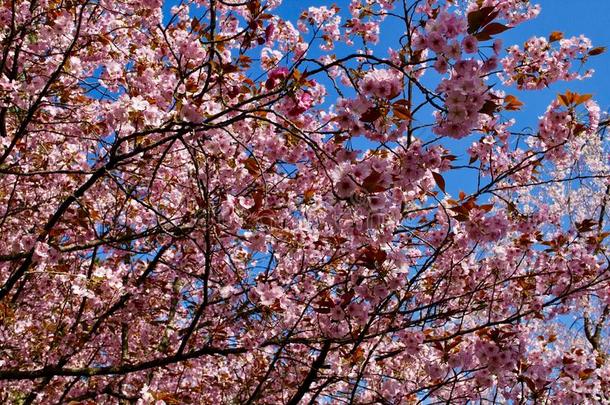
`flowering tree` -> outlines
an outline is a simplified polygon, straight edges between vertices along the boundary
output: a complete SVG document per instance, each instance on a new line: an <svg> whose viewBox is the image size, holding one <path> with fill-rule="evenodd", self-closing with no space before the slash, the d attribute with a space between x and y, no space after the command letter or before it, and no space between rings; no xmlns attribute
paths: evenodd
<svg viewBox="0 0 610 405"><path fill-rule="evenodd" d="M590 95L567 92L552 100L532 131L515 130L514 110L525 108L517 92L552 87L554 82L586 78L580 66L604 51L584 37L564 38L561 32L545 33L520 45L502 46L502 33L537 15L540 9L526 0L353 0L344 7L310 7L291 23L277 0L187 0L163 14L161 0L0 0L0 397L2 403L242 404L353 403L602 403L610 400L610 365L607 340L610 297L608 245L609 162L604 117ZM389 51L376 45L385 29L393 32Z"/></svg>

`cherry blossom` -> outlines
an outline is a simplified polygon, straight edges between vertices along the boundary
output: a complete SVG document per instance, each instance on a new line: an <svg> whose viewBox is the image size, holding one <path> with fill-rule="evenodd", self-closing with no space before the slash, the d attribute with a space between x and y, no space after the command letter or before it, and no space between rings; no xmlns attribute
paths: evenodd
<svg viewBox="0 0 610 405"><path fill-rule="evenodd" d="M609 329L610 287L608 260L610 173L607 136L608 117L593 95L558 89L556 83L588 79L587 62L605 51L584 36L565 37L561 31L542 32L515 45L506 34L545 11L533 2L521 0L351 0L334 6L313 2L186 0L179 4L157 0L39 1L0 2L0 402L10 404L100 403L105 404L494 403L607 403L610 397ZM523 90L552 94L530 123L515 111L535 108L521 101Z"/></svg>

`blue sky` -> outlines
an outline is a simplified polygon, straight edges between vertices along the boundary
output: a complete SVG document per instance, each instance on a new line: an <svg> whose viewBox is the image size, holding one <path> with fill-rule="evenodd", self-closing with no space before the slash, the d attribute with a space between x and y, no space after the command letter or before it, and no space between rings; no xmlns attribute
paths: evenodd
<svg viewBox="0 0 610 405"><path fill-rule="evenodd" d="M554 31L561 31L568 37L583 34L591 39L594 46L605 46L610 48L610 0L532 0L532 3L540 4L543 10L538 17L522 24L496 37L502 39L505 46L516 44L522 45L524 41L533 36L547 36ZM543 114L549 103L560 93L570 90L579 93L592 93L602 110L610 111L610 51L601 55L590 58L584 67L595 69L594 77L582 81L564 82L555 82L548 89L532 91L518 91L514 88L508 89L509 93L517 95L525 104L521 111L514 113L517 123L514 129L519 130L529 127L536 128L538 117ZM334 4L330 1L314 0L285 0L279 11L282 17L295 21L301 11L312 5L318 6ZM397 48L396 39L402 32L402 28L384 24L380 44L376 47L384 54L387 47ZM475 135L467 138L455 146L461 149L472 142ZM348 0L335 1L342 9L348 5ZM430 84L435 87L437 81L431 79ZM341 53L342 48L338 48L337 53Z"/></svg>
<svg viewBox="0 0 610 405"><path fill-rule="evenodd" d="M522 24L496 37L503 39L504 45L521 44L533 35L546 36L554 31L563 31L566 37L583 34L590 38L595 46L606 46L610 48L610 0L530 0L542 6L542 13L535 19ZM538 116L543 113L550 100L567 89L581 93L592 93L603 110L610 110L610 53L606 53L590 59L586 66L595 69L596 73L593 78L581 82L563 83L554 83L550 89L542 91L522 92L519 96L526 104L518 117L523 124L534 125ZM276 12L286 19L295 22L301 12L309 7L336 4L343 9L342 14L346 12L349 0L284 0L281 7ZM402 33L399 26L395 32L392 26L383 26L386 30L378 49L385 51L388 46L397 47L395 39ZM164 18L167 22L171 6L180 2L174 0L165 0L164 5Z"/></svg>
<svg viewBox="0 0 610 405"><path fill-rule="evenodd" d="M522 24L497 36L503 40L504 47L516 44L522 45L524 41L533 36L547 36L554 31L561 31L568 37L583 34L591 39L594 46L605 46L610 48L610 0L531 0L542 6L542 11L538 17ZM583 70L591 68L595 70L594 77L581 81L552 83L549 89L531 91L518 91L514 88L507 89L508 93L516 95L525 104L521 110L505 117L516 117L517 123L512 130L520 131L529 128L536 128L539 115L543 114L549 103L559 94L569 90L579 93L591 93L603 111L610 111L610 51L601 55L590 58ZM343 17L347 14L348 0L327 1L323 0L284 0L281 7L275 11L283 18L296 24L299 14L309 7L336 4L341 8ZM472 191L476 186L471 170L460 170L447 173L447 191L455 195L459 190ZM398 48L397 39L405 29L396 24L393 18L382 26L381 41L375 48L381 56L385 55L388 47ZM474 134L460 141L444 140L443 144L461 158L459 164L465 164L468 159L464 151L479 135ZM430 72L423 82L433 89L438 83L438 76ZM355 48L347 49L343 46L338 46L334 52L339 56L354 52ZM178 2L174 0L164 2L165 20L167 21L170 7ZM371 143L356 140L352 145L359 149L369 147ZM336 94L331 94L327 100L328 106L335 102ZM317 43L311 51L310 56L316 57ZM261 47L254 49L252 56L257 57ZM193 14L198 14L202 11L192 10ZM318 79L324 83L324 79L321 75Z"/></svg>
<svg viewBox="0 0 610 405"><path fill-rule="evenodd" d="M546 35L553 31L563 31L566 37L583 34L592 40L594 46L605 46L610 48L610 0L540 0L536 2L542 6L542 12L537 18L506 32L501 36L505 44L516 43L521 43L526 39L535 35L539 36ZM610 110L610 53L606 53L592 58L587 62L586 67L596 69L593 77L587 80L567 83L563 82L553 83L550 88L542 91L526 92L520 93L519 98L526 103L522 112L517 117L523 122L533 124L556 94L563 93L568 89L581 93L591 93L600 105L601 109L606 111Z"/></svg>
<svg viewBox="0 0 610 405"><path fill-rule="evenodd" d="M583 34L591 39L594 46L606 46L610 48L610 0L534 0L530 1L541 5L542 11L537 18L519 25L496 37L503 39L504 45L521 44L531 36L546 36L554 31L562 31L566 37ZM553 84L548 90L523 92L518 96L526 103L518 118L530 125L535 124L537 117L543 113L549 103L558 93L562 93L568 89L581 93L592 93L604 111L610 109L610 52L589 59L586 68L593 68L596 72L593 78L583 81L567 83L560 82ZM295 21L301 11L312 5L318 6L336 4L343 8L349 4L348 0L327 1L319 0L285 0L279 10L283 17ZM396 44L388 41L383 41L379 45L380 50L392 46L396 48ZM388 36L382 34L382 39L387 40ZM392 27L383 27L392 30ZM391 39L397 38L392 35Z"/></svg>

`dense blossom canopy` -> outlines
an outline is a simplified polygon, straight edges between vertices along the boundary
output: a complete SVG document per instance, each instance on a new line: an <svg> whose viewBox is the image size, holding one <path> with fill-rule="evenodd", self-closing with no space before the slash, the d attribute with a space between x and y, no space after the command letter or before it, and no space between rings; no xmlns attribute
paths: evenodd
<svg viewBox="0 0 610 405"><path fill-rule="evenodd" d="M502 43L503 33L538 15L540 8L526 0L352 0L321 7L281 0L189 0L167 5L158 0L0 0L0 402L10 404L298 404L533 403L590 404L610 401L608 326L610 279L608 251L610 181L606 118L590 95L567 92L553 97L537 123L516 124L514 111L527 108L517 96L592 75L583 64L604 51L585 38L545 32L518 45ZM287 16L296 5L305 11L292 21Z"/></svg>

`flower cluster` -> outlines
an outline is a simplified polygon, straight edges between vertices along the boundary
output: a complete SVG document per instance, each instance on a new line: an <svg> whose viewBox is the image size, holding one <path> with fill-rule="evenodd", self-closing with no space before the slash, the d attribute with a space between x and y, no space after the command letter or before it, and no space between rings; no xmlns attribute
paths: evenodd
<svg viewBox="0 0 610 405"><path fill-rule="evenodd" d="M560 93L535 124L517 121L512 112L529 107L510 94L505 85L537 90L558 80L579 79L577 64L602 52L583 37L564 39L559 31L504 50L502 32L536 15L539 9L527 0L422 0L404 5L394 0L352 0L339 6L307 7L294 22L283 18L297 14L279 0L185 0L173 7L159 0L37 1L0 1L0 390L2 403L128 402L137 404L320 403L602 403L610 397L609 326L610 288L608 262L610 162L607 137L600 136L608 123L590 94Z"/></svg>
<svg viewBox="0 0 610 405"><path fill-rule="evenodd" d="M437 124L434 128L434 132L439 135L449 136L455 138L461 138L467 136L478 125L479 113L489 96L489 89L482 78L481 63L475 60L460 60L454 65L450 78L443 79L436 90L445 95L445 101L446 113L436 112Z"/></svg>
<svg viewBox="0 0 610 405"><path fill-rule="evenodd" d="M366 73L366 74L362 80L360 86L362 93L367 96L389 99L396 97L401 91L403 87L401 76L402 75L395 70L385 69L375 69Z"/></svg>
<svg viewBox="0 0 610 405"><path fill-rule="evenodd" d="M592 47L591 41L583 36L558 40L559 46L555 47L544 37L534 37L526 41L522 50L518 45L509 47L507 56L501 60L503 71L500 75L505 85L516 84L519 89L540 89L548 86L552 83L561 80L566 81L590 77L593 71L589 69L583 73L572 70L575 61L580 61L587 56Z"/></svg>

